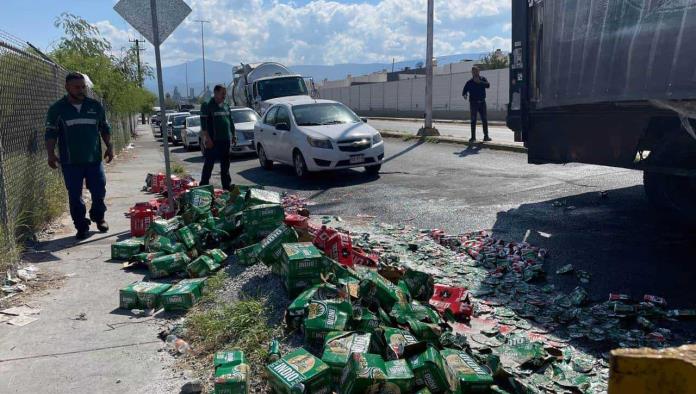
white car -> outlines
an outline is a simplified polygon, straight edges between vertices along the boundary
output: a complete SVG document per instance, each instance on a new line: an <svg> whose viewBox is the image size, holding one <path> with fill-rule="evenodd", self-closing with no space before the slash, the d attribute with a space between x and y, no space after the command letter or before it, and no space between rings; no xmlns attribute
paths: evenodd
<svg viewBox="0 0 696 394"><path fill-rule="evenodd" d="M199 115L187 117L185 123L185 127L181 134L184 147L187 150L191 150L195 147L200 145L199 138L201 125L200 120L200 114Z"/></svg>
<svg viewBox="0 0 696 394"><path fill-rule="evenodd" d="M235 126L235 132L237 139L237 144L230 147L230 153L234 155L239 154L255 153L254 138L254 127L259 118L256 112L247 107L232 107L230 110L233 122ZM195 145L200 146L202 154L204 151L204 147L200 133L200 116L195 133L196 142Z"/></svg>
<svg viewBox="0 0 696 394"><path fill-rule="evenodd" d="M338 102L327 100L316 100L308 99L285 102L280 99L270 107L261 120L256 124L255 131L256 148L261 166L266 169L272 169L274 161L292 165L297 176L304 177L310 172L365 167L367 173L373 175L380 171L384 153L384 143L379 132L359 118L351 109Z"/></svg>

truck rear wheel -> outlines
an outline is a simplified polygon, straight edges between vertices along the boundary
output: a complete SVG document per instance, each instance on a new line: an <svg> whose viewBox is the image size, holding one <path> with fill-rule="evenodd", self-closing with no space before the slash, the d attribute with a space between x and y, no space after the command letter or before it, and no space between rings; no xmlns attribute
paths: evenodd
<svg viewBox="0 0 696 394"><path fill-rule="evenodd" d="M676 175L658 172L644 171L644 188L649 201L657 208L665 212L677 222L696 228L696 177ZM692 170L696 170L696 141L683 130L680 130L653 151L649 158L650 164L656 166Z"/></svg>

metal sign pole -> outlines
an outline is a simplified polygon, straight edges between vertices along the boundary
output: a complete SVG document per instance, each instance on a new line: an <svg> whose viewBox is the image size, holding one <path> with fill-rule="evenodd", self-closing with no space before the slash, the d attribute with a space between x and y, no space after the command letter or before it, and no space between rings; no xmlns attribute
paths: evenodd
<svg viewBox="0 0 696 394"><path fill-rule="evenodd" d="M155 51L156 63L156 70L158 83L158 87L160 110L160 126L164 149L166 180L169 208L174 210L174 198L172 188L169 145L168 142L165 100L160 53L160 48L159 29L157 17L157 9L156 0L150 0L150 4L152 19L152 24L154 41L153 43Z"/></svg>

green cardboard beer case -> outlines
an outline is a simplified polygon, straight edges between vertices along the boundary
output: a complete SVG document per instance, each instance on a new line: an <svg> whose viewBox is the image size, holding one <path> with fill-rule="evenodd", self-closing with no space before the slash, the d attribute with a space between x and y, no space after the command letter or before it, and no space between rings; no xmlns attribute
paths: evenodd
<svg viewBox="0 0 696 394"><path fill-rule="evenodd" d="M204 278L200 278L196 279L185 279L174 285L161 295L162 304L166 311L185 311L189 309L199 300L203 293L206 279Z"/></svg>
<svg viewBox="0 0 696 394"><path fill-rule="evenodd" d="M425 352L411 357L408 360L409 365L415 377L415 386L421 388L426 388L434 394L445 393L449 391L449 383L445 369L445 365L444 360L436 348L429 346Z"/></svg>
<svg viewBox="0 0 696 394"><path fill-rule="evenodd" d="M346 328L352 315L352 306L350 302L345 300L328 300L324 301L313 301L307 306L306 317L303 323L305 342L309 347L323 346L327 333L334 331L345 331Z"/></svg>
<svg viewBox="0 0 696 394"><path fill-rule="evenodd" d="M204 254L212 258L216 264L221 265L228 257L228 256L225 252L220 249L211 249L207 251Z"/></svg>
<svg viewBox="0 0 696 394"><path fill-rule="evenodd" d="M237 249L234 254L238 263L244 266L250 266L255 265L258 261L258 254L261 246L257 243L243 248Z"/></svg>
<svg viewBox="0 0 696 394"><path fill-rule="evenodd" d="M372 335L369 333L353 332L329 332L326 336L322 357L321 359L330 367L332 376L333 383L337 385L340 383L341 373L348 362L352 353L366 353L376 351L375 347L372 343Z"/></svg>
<svg viewBox="0 0 696 394"><path fill-rule="evenodd" d="M427 343L420 341L413 335L410 332L396 328L388 327L383 328L384 343L386 344L386 358L392 360L403 358L407 358L423 352L427 349Z"/></svg>
<svg viewBox="0 0 696 394"><path fill-rule="evenodd" d="M444 349L440 351L445 363L447 378L452 392L457 394L474 393L488 393L493 383L493 377L469 355L464 351L452 349Z"/></svg>
<svg viewBox="0 0 696 394"><path fill-rule="evenodd" d="M281 224L259 243L259 253L258 258L266 265L273 268L275 273L279 273L280 269L280 264L283 252L283 244L295 242L297 241L297 234L291 227Z"/></svg>
<svg viewBox="0 0 696 394"><path fill-rule="evenodd" d="M374 271L365 271L364 276L360 283L359 290L360 297L372 301L376 302L386 311L390 311L395 303L407 304L410 302L408 293L401 288L395 285Z"/></svg>
<svg viewBox="0 0 696 394"><path fill-rule="evenodd" d="M311 278L295 277L290 275L286 275L282 278L283 280L283 284L290 298L296 297L304 291L309 288L315 285L321 284L323 282L319 276Z"/></svg>
<svg viewBox="0 0 696 394"><path fill-rule="evenodd" d="M140 253L144 246L144 242L142 238L133 238L122 241L113 243L111 246L111 259L118 260L127 260L131 258L131 257Z"/></svg>
<svg viewBox="0 0 696 394"><path fill-rule="evenodd" d="M252 206L268 204L281 204L281 197L279 193L273 191L255 188L251 188L246 191L245 198L247 206Z"/></svg>
<svg viewBox="0 0 696 394"><path fill-rule="evenodd" d="M184 271L191 260L186 254L182 252L163 256L155 258L148 263L148 268L150 273L150 277L155 278L166 277L178 272Z"/></svg>
<svg viewBox="0 0 696 394"><path fill-rule="evenodd" d="M214 380L214 393L219 394L247 394L249 391L248 379L250 368L241 350L226 351L217 352L214 357L214 365L215 369Z"/></svg>
<svg viewBox="0 0 696 394"><path fill-rule="evenodd" d="M242 212L242 222L246 229L260 226L262 225L275 224L274 228L283 223L285 213L283 207L278 204L265 204L261 205L257 205L246 209Z"/></svg>
<svg viewBox="0 0 696 394"><path fill-rule="evenodd" d="M308 352L304 349L300 348L286 355L280 359L266 366L266 373L270 385L275 393L282 394L298 394L302 393L313 394L327 394L331 393L331 376L329 366L319 359Z"/></svg>
<svg viewBox="0 0 696 394"><path fill-rule="evenodd" d="M406 360L396 360L385 362L380 355L365 353L353 353L342 374L340 384L342 394L377 393L404 394L413 392L413 384L414 376L407 363Z"/></svg>
<svg viewBox="0 0 696 394"><path fill-rule="evenodd" d="M152 221L148 229L147 230L163 236L169 236L183 225L183 221L180 216L176 216L170 219L156 219Z"/></svg>
<svg viewBox="0 0 696 394"><path fill-rule="evenodd" d="M320 301L324 300L344 298L344 295L334 285L327 283L324 283L312 286L304 291L296 297L286 309L286 322L288 327L295 328L299 327L304 318L307 306L313 301Z"/></svg>
<svg viewBox="0 0 696 394"><path fill-rule="evenodd" d="M123 309L158 309L160 305L161 295L169 289L172 285L152 282L135 282L119 290L119 307Z"/></svg>
<svg viewBox="0 0 696 394"><path fill-rule="evenodd" d="M185 226L176 231L177 238L182 242L187 249L193 249L197 244L197 238L196 234L191 226Z"/></svg>
<svg viewBox="0 0 696 394"><path fill-rule="evenodd" d="M216 271L220 268L220 265L215 262L212 258L206 255L203 255L194 260L189 264L187 265L186 270L191 278L199 278L207 276Z"/></svg>
<svg viewBox="0 0 696 394"><path fill-rule="evenodd" d="M323 272L324 266L324 259L322 253L312 243L283 243L281 253L282 265L281 274L296 277L318 277Z"/></svg>

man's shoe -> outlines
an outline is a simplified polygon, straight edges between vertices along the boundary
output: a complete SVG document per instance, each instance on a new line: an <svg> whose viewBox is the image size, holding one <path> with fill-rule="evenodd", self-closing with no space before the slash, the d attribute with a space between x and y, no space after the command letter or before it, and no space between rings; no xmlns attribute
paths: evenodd
<svg viewBox="0 0 696 394"><path fill-rule="evenodd" d="M477 142L476 138L471 138L469 141L469 143L473 143Z"/></svg>
<svg viewBox="0 0 696 394"><path fill-rule="evenodd" d="M485 136L484 138L484 142L489 142L493 140L489 137L489 136Z"/></svg>
<svg viewBox="0 0 696 394"><path fill-rule="evenodd" d="M76 237L77 240L84 240L88 238L89 234L89 229L87 226L87 228L80 230L78 230L78 231L75 237Z"/></svg>
<svg viewBox="0 0 696 394"><path fill-rule="evenodd" d="M101 220L103 221L97 222L97 226L98 230L102 233L104 233L108 232L109 228L108 224L105 220Z"/></svg>

